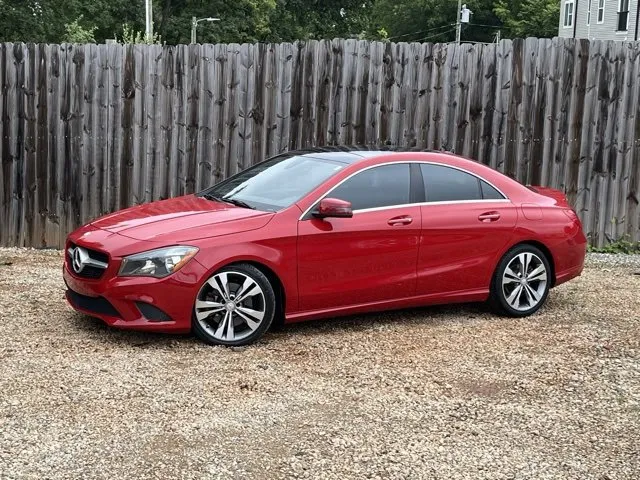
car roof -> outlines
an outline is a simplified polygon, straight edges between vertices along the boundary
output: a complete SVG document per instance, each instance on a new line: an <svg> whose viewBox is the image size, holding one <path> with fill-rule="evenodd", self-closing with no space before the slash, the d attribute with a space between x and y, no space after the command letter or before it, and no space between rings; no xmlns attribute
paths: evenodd
<svg viewBox="0 0 640 480"><path fill-rule="evenodd" d="M296 150L287 152L288 155L297 156L304 156L334 161L346 164L353 164L362 160L392 153L421 152L436 152L438 151L424 149L403 147L385 146L328 146L324 147L318 147ZM447 152L438 152L442 154Z"/></svg>

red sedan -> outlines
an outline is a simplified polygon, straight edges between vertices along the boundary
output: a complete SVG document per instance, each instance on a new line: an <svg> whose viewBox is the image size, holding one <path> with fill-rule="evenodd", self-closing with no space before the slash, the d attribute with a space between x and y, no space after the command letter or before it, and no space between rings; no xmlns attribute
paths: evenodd
<svg viewBox="0 0 640 480"><path fill-rule="evenodd" d="M184 333L191 330L206 343L239 346L258 340L275 320L290 322L364 312L458 302L490 301L499 313L517 317L533 314L543 305L551 288L581 274L587 243L579 219L561 192L547 188L525 186L481 164L445 153L372 151L353 149L327 148L285 153L260 163L198 194L141 205L99 218L73 232L67 240L64 270L68 301L74 309L99 318L114 327Z"/></svg>

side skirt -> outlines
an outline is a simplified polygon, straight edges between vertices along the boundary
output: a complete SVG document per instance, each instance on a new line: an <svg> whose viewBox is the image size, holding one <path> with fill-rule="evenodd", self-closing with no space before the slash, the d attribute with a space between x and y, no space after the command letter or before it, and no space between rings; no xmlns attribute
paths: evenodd
<svg viewBox="0 0 640 480"><path fill-rule="evenodd" d="M433 294L376 302L341 307L298 312L287 313L285 323L294 323L309 320L349 315L361 313L375 312L424 306L460 303L483 302L487 300L489 296L489 289L482 289L462 292L454 292L447 294Z"/></svg>

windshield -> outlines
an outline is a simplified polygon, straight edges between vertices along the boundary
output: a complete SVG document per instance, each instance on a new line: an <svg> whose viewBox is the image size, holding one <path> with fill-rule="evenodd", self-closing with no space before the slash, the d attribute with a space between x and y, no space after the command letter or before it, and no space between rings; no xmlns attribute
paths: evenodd
<svg viewBox="0 0 640 480"><path fill-rule="evenodd" d="M321 159L305 156L295 156L284 154L257 164L223 181L201 193L205 197L221 201L228 201L237 205L268 211L277 211L290 206L346 166L342 163L326 159Z"/></svg>

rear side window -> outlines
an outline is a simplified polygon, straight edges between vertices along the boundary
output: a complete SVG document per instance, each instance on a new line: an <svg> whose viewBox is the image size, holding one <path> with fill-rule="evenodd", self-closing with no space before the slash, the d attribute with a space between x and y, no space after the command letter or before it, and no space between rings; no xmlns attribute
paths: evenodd
<svg viewBox="0 0 640 480"><path fill-rule="evenodd" d="M351 202L353 210L357 210L398 205L409 204L410 172L409 164L393 164L371 168L353 176L326 196Z"/></svg>
<svg viewBox="0 0 640 480"><path fill-rule="evenodd" d="M478 200L482 198L480 186L477 178L465 172L444 166L427 164L421 164L421 170L425 186L426 202L452 201L469 200Z"/></svg>
<svg viewBox="0 0 640 480"><path fill-rule="evenodd" d="M504 196L493 187L486 182L482 180L480 180L482 195L483 199L489 199L493 200L504 199Z"/></svg>
<svg viewBox="0 0 640 480"><path fill-rule="evenodd" d="M430 164L421 164L421 170L425 186L425 197L427 202L459 201L463 201L487 199L503 199L504 197L494 188L486 182L471 174L446 166Z"/></svg>

